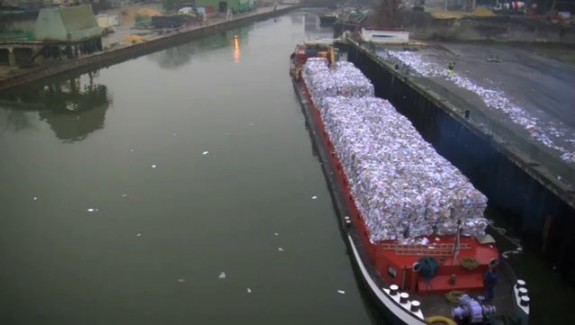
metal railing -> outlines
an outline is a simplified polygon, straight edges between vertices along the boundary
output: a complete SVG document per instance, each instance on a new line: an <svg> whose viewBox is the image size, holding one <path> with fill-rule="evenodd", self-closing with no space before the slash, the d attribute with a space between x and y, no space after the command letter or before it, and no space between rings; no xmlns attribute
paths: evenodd
<svg viewBox="0 0 575 325"><path fill-rule="evenodd" d="M382 244L383 249L387 250L391 250L395 251L396 255L403 256L445 256L453 254L455 246L455 243L431 243L427 245L404 245L395 243L393 244ZM472 247L467 243L460 243L460 250L468 250Z"/></svg>

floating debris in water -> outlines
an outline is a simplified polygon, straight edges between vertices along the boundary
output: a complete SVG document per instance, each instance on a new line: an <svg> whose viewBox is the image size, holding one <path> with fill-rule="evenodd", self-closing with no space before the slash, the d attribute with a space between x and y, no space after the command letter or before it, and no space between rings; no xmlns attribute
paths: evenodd
<svg viewBox="0 0 575 325"><path fill-rule="evenodd" d="M122 197L125 197L123 198L127 197L127 194L122 194Z"/></svg>
<svg viewBox="0 0 575 325"><path fill-rule="evenodd" d="M129 150L132 152L136 151L132 148Z"/></svg>
<svg viewBox="0 0 575 325"><path fill-rule="evenodd" d="M204 155L206 155L210 152L206 151L205 151L201 154Z"/></svg>
<svg viewBox="0 0 575 325"><path fill-rule="evenodd" d="M97 208L89 208L88 207L87 212L92 213L97 212L100 210Z"/></svg>
<svg viewBox="0 0 575 325"><path fill-rule="evenodd" d="M345 291L343 290L338 290L337 292L340 294L345 294Z"/></svg>
<svg viewBox="0 0 575 325"><path fill-rule="evenodd" d="M275 236L279 236L279 233L275 232L277 233L274 233Z"/></svg>
<svg viewBox="0 0 575 325"><path fill-rule="evenodd" d="M34 202L35 201L39 198L35 196L36 197L33 197Z"/></svg>
<svg viewBox="0 0 575 325"><path fill-rule="evenodd" d="M185 282L185 279L179 278L181 279L177 279L177 282L181 283Z"/></svg>
<svg viewBox="0 0 575 325"><path fill-rule="evenodd" d="M139 233L135 236L140 237L142 236L142 233Z"/></svg>
<svg viewBox="0 0 575 325"><path fill-rule="evenodd" d="M249 295L252 291L250 288L247 288L247 292Z"/></svg>
<svg viewBox="0 0 575 325"><path fill-rule="evenodd" d="M279 252L283 252L285 250L281 247L279 247L278 250Z"/></svg>
<svg viewBox="0 0 575 325"><path fill-rule="evenodd" d="M312 196L312 199L315 200L319 197L316 196Z"/></svg>
<svg viewBox="0 0 575 325"><path fill-rule="evenodd" d="M225 279L226 277L226 276L225 272L221 272L218 277L220 279Z"/></svg>
<svg viewBox="0 0 575 325"><path fill-rule="evenodd" d="M250 122L249 125L252 126L255 124L252 122Z"/></svg>
<svg viewBox="0 0 575 325"><path fill-rule="evenodd" d="M155 165L150 166L153 168L154 168L158 167Z"/></svg>

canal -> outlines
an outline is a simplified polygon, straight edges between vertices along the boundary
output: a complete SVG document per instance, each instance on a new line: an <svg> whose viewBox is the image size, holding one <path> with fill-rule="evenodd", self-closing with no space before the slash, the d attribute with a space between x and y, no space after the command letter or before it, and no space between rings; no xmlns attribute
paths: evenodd
<svg viewBox="0 0 575 325"><path fill-rule="evenodd" d="M330 30L321 29L316 14L295 13L253 24L85 74L64 76L10 91L0 97L0 324L368 324L376 321L361 295L338 226L320 166L314 154L288 74L288 57L298 40L332 35Z"/></svg>
<svg viewBox="0 0 575 325"><path fill-rule="evenodd" d="M383 323L363 297L345 249L318 160L315 155L288 74L288 57L296 43L304 39L333 36L330 29L320 28L317 14L297 11L290 14L221 33L86 74L62 76L0 94L0 324L229 324L376 324ZM568 303L575 295L534 253L510 256L529 283L534 302L534 324L574 324L575 318Z"/></svg>

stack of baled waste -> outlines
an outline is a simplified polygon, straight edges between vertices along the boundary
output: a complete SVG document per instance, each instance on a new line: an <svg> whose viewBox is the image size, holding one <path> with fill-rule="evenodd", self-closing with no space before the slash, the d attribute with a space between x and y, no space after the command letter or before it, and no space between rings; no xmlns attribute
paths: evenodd
<svg viewBox="0 0 575 325"><path fill-rule="evenodd" d="M420 243L425 236L446 235L454 235L457 231L457 220L462 221L462 235L473 236L484 236L487 222L483 215L487 202L486 197L476 189L462 173L436 152L432 146L423 139L407 118L397 112L389 102L373 97L346 97L340 96L324 97L320 94L314 93L314 89L323 89L314 78L317 74L313 64L305 67L312 71L306 71L307 77L313 79L314 85L310 90L314 97L321 97L321 104L320 108L323 120L351 186L351 190L357 206L364 217L373 242L388 240L398 240L403 243ZM325 69L318 64L318 71Z"/></svg>
<svg viewBox="0 0 575 325"><path fill-rule="evenodd" d="M320 108L323 104L323 98L338 96L349 97L359 97L374 96L374 88L370 81L350 62L344 61L337 62L334 69L329 68L327 59L323 58L309 58L304 66L303 77L315 103Z"/></svg>

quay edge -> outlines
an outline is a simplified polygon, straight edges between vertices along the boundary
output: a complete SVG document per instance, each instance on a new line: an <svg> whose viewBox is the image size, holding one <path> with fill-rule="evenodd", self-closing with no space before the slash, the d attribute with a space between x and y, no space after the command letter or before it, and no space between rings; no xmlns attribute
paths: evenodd
<svg viewBox="0 0 575 325"><path fill-rule="evenodd" d="M523 240L532 248L541 252L551 264L564 272L567 276L569 281L575 284L575 264L570 257L575 249L575 193L571 187L557 179L543 164L536 163L513 146L465 118L465 110L435 93L430 89L401 74L371 51L357 43L350 41L348 47L348 60L352 62L372 81L377 96L389 100L403 115L407 116L425 139L433 145L440 154L450 161L468 177L478 189L488 196L491 206L500 213L513 232L520 234Z"/></svg>

